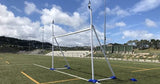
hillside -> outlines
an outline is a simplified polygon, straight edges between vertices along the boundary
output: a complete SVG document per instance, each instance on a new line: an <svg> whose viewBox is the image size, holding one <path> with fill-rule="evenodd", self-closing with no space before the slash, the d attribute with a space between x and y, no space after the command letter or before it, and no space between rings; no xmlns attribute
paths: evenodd
<svg viewBox="0 0 160 84"><path fill-rule="evenodd" d="M42 42L33 40L25 40L14 38L2 36L0 36L0 52L13 52L24 51L28 51L36 49L41 49L42 47ZM46 42L44 42L43 45L44 45L44 49L50 49L52 45L50 43Z"/></svg>
<svg viewBox="0 0 160 84"><path fill-rule="evenodd" d="M42 42L33 40L25 40L14 38L2 36L0 36L0 52L11 52L15 53L19 51L31 51L37 49L42 49ZM66 51L67 50L89 50L90 48L91 47L85 46L79 46L69 47L61 46L62 50ZM51 50L52 46L52 44L47 42L44 42L43 45L43 49L47 50ZM60 49L56 46L54 46L55 49L53 50L58 50Z"/></svg>

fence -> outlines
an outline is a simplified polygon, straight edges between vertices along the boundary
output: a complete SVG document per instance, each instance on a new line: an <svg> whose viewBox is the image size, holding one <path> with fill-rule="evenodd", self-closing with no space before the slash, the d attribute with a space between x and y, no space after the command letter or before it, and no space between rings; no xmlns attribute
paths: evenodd
<svg viewBox="0 0 160 84"><path fill-rule="evenodd" d="M132 54L134 52L133 47L134 46L124 45L114 45L110 46L106 46L105 48L107 53L125 53ZM96 46L96 50L100 50L100 49L99 45L97 48Z"/></svg>

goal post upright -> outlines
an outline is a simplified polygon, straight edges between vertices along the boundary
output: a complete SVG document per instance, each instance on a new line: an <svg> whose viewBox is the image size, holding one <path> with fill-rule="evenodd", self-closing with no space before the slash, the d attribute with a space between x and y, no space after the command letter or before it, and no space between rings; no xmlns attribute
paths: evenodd
<svg viewBox="0 0 160 84"><path fill-rule="evenodd" d="M52 68L51 66L50 70L63 69L70 69L70 65L67 60L60 46L59 45L59 44L54 34L54 19L52 22ZM55 68L54 65L54 39L59 49L60 50L62 55L63 55L64 59L67 64L68 65L63 66L67 68Z"/></svg>
<svg viewBox="0 0 160 84"><path fill-rule="evenodd" d="M52 68L51 66L50 70L55 70L54 65L54 19L52 22Z"/></svg>
<svg viewBox="0 0 160 84"><path fill-rule="evenodd" d="M92 74L92 78L87 81L95 83L99 81L95 79L94 76L94 65L93 52L93 26L92 28L93 23L92 18L92 14L91 1L89 0L88 6L90 13L90 36L91 50L91 66Z"/></svg>

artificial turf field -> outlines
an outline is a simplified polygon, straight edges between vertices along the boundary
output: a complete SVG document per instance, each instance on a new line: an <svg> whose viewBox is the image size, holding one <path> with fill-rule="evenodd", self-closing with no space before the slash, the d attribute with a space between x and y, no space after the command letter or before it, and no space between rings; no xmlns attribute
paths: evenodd
<svg viewBox="0 0 160 84"><path fill-rule="evenodd" d="M33 65L33 64L37 64L45 66L50 68L51 66L51 57L49 56L28 55L16 54L0 54L0 84L33 84L37 83L46 84L93 84L86 81L73 77L64 74L49 70ZM102 81L101 84L160 84L160 67L159 63L143 63L137 62L117 61L110 61L112 67L118 79ZM87 79L91 79L91 63L89 58L73 58L69 57L67 58L71 66L71 69L63 70L58 70L68 73ZM95 74L95 79L99 79L108 77L112 76L110 71L105 60L103 59L96 59L94 60ZM65 63L62 57L55 57L55 67L64 67ZM131 78L135 78L139 81L133 82L129 80Z"/></svg>

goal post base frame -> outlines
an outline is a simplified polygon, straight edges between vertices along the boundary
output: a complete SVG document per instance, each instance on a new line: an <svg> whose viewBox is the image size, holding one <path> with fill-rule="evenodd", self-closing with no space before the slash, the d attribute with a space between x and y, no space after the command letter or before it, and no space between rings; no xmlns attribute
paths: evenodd
<svg viewBox="0 0 160 84"><path fill-rule="evenodd" d="M99 82L98 80L94 79L89 79L88 82L96 83Z"/></svg>
<svg viewBox="0 0 160 84"><path fill-rule="evenodd" d="M129 79L134 82L136 82L138 80L134 78Z"/></svg>
<svg viewBox="0 0 160 84"><path fill-rule="evenodd" d="M54 68L50 68L50 70L57 70Z"/></svg>
<svg viewBox="0 0 160 84"><path fill-rule="evenodd" d="M117 79L116 76L112 76L109 78L113 79Z"/></svg>

